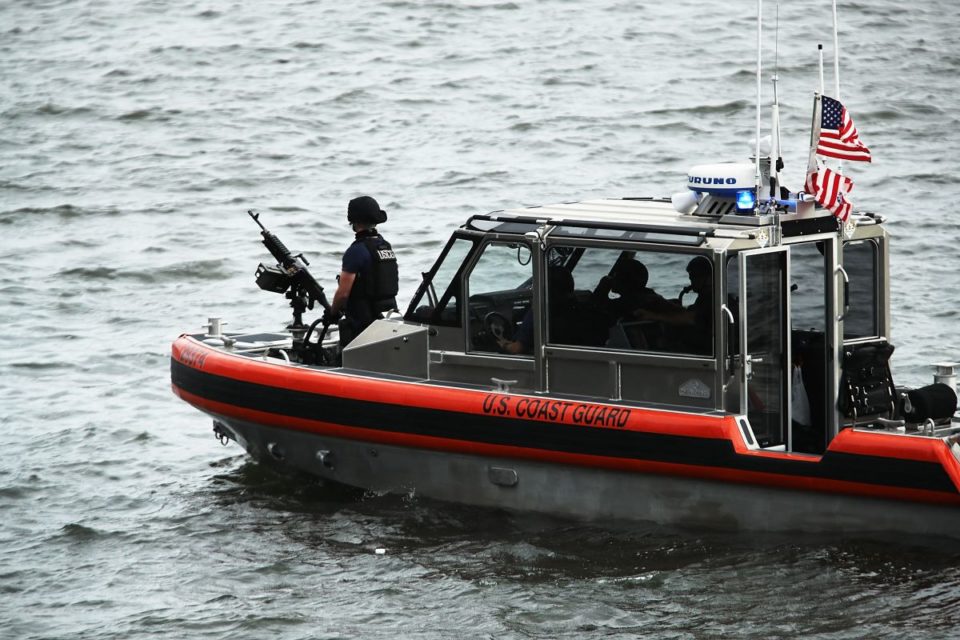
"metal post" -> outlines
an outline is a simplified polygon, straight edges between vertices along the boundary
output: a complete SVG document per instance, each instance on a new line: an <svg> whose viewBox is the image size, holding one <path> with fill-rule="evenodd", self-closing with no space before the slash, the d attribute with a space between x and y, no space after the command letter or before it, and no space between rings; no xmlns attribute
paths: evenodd
<svg viewBox="0 0 960 640"><path fill-rule="evenodd" d="M957 377L956 368L959 363L951 362L942 362L940 363L935 363L936 371L934 375L934 383L944 383L957 393Z"/></svg>

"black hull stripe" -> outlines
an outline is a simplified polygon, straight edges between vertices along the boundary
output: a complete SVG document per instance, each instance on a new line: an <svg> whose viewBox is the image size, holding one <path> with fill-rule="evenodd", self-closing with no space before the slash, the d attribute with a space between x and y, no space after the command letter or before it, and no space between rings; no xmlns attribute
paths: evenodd
<svg viewBox="0 0 960 640"><path fill-rule="evenodd" d="M206 373L171 359L171 381L182 390L202 398L234 406L302 419L320 420L352 427L550 451L776 474L787 476L853 482L901 488L957 493L954 483L939 463L830 452L826 453L818 463L738 455L728 440L625 431L405 406L367 400L361 401L273 387Z"/></svg>

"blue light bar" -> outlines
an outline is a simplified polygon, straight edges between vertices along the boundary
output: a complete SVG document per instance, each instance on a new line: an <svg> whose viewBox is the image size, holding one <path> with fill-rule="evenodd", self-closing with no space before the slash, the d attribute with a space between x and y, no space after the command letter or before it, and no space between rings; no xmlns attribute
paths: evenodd
<svg viewBox="0 0 960 640"><path fill-rule="evenodd" d="M755 196L753 190L743 190L737 192L736 199L736 206L739 211L753 211L755 204Z"/></svg>

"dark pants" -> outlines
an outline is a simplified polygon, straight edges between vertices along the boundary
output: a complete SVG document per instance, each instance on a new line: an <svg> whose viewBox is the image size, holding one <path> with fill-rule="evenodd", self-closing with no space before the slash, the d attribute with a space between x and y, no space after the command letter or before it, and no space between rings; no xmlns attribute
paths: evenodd
<svg viewBox="0 0 960 640"><path fill-rule="evenodd" d="M345 317L338 322L339 333L339 340L341 347L348 345L352 340L366 329L373 321L384 317L380 312L372 315L363 317L359 323L355 318Z"/></svg>

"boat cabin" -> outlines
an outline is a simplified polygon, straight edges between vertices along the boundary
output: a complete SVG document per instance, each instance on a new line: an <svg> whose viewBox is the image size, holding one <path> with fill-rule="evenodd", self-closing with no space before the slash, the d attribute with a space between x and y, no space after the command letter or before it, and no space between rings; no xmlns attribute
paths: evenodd
<svg viewBox="0 0 960 640"><path fill-rule="evenodd" d="M727 200L706 198L692 213L679 213L669 199L598 200L510 210L472 217L454 233L413 297L400 329L379 322L343 350L343 367L415 377L448 384L562 398L610 402L672 411L737 415L746 441L755 448L819 454L844 427L877 424L895 415L895 393L890 377L887 235L877 215L857 214L840 230L835 216L811 206L801 213L741 216Z"/></svg>

